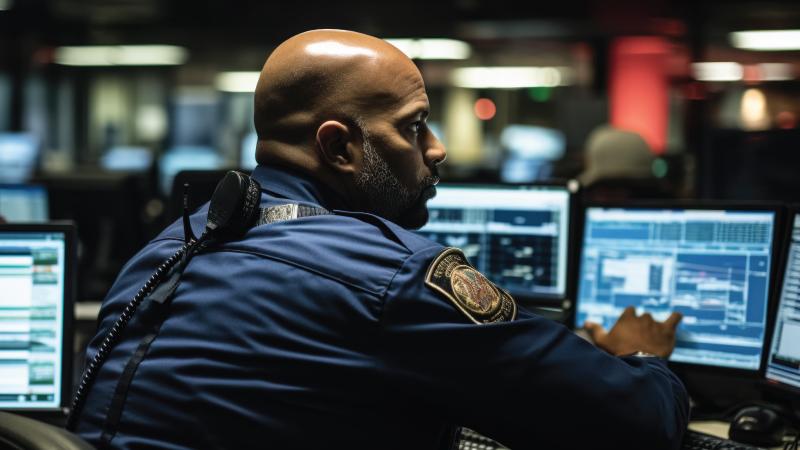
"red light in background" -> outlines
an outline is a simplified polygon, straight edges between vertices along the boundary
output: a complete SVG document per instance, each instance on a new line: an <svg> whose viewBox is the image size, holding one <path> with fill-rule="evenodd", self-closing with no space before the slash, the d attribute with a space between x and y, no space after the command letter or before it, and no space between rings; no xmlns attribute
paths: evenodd
<svg viewBox="0 0 800 450"><path fill-rule="evenodd" d="M743 65L743 80L748 84L756 84L761 81L762 77L761 71L757 65Z"/></svg>
<svg viewBox="0 0 800 450"><path fill-rule="evenodd" d="M686 86L685 91L685 95L686 99L691 100L702 100L706 98L705 88L702 83L696 82L691 82Z"/></svg>
<svg viewBox="0 0 800 450"><path fill-rule="evenodd" d="M479 98L474 105L474 112L477 117L481 120L487 121L491 119L495 116L496 112L496 106L493 101L487 98Z"/></svg>
<svg viewBox="0 0 800 450"><path fill-rule="evenodd" d="M779 128L784 129L791 129L797 127L797 117L793 112L789 111L782 111L777 114L776 121Z"/></svg>
<svg viewBox="0 0 800 450"><path fill-rule="evenodd" d="M609 80L611 124L615 127L637 132L642 136L656 155L664 152L666 145L669 106L668 101L668 84L667 63L669 56L669 45L666 39L658 37L627 37L615 39L610 54L610 75Z"/></svg>

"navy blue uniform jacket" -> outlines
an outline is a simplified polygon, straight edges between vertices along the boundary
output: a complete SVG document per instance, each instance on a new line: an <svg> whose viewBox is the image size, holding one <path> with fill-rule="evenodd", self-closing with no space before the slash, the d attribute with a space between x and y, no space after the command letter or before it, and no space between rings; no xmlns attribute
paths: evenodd
<svg viewBox="0 0 800 450"><path fill-rule="evenodd" d="M600 448L633 449L677 448L687 422L688 406L684 386L660 359L652 358L616 358L594 347L561 325L520 309L514 322L475 325L445 297L424 284L425 272L443 247L383 219L363 213L337 213L263 225L251 229L245 237L194 257L189 263L170 307L171 312L133 378L112 445L117 448L429 449L438 447L451 424L470 427L516 449ZM101 307L98 333L87 349L87 357L94 355L105 332L159 264L183 244L183 229L177 222L152 241L125 266ZM97 444L118 377L142 338L134 318L120 343L114 348L92 387L77 429L82 437ZM335 209L344 207L334 194L304 176L283 169L259 167L252 174L262 187L262 206L299 203ZM197 236L205 225L205 207L191 217Z"/></svg>

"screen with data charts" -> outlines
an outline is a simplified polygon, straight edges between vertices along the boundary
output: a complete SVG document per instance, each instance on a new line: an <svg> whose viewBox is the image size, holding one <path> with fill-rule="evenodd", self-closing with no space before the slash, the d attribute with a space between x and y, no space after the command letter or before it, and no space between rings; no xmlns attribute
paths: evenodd
<svg viewBox="0 0 800 450"><path fill-rule="evenodd" d="M773 242L777 214L774 210L754 209L700 209L587 207L585 213L574 324L579 327L587 321L597 322L609 330L626 307L634 306L639 314L647 311L658 320L664 320L674 311L682 313L683 319L677 331L677 345L670 359L675 362L757 371L760 367L765 336L769 291L773 260Z"/></svg>
<svg viewBox="0 0 800 450"><path fill-rule="evenodd" d="M790 238L787 243L788 248L783 273L783 280L777 309L777 313L766 370L766 376L768 380L800 389L800 213L795 213L792 219L792 226Z"/></svg>
<svg viewBox="0 0 800 450"><path fill-rule="evenodd" d="M70 295L71 281L72 248L73 242L72 231L59 225L26 226L0 225L0 311L0 409L57 410L65 404L65 393L69 392L68 379L68 365L72 352L64 346L68 333L67 326L70 322L72 304Z"/></svg>
<svg viewBox="0 0 800 450"><path fill-rule="evenodd" d="M518 298L560 298L565 295L567 274L570 194L566 186L442 186L437 187L437 196L428 202L429 218L427 225L419 230L420 234L445 246L460 248L470 262L489 279Z"/></svg>

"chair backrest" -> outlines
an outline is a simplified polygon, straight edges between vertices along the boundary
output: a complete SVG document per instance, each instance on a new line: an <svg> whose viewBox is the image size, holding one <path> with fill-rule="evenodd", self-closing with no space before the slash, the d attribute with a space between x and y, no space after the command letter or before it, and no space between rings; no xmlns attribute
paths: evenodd
<svg viewBox="0 0 800 450"><path fill-rule="evenodd" d="M19 450L93 450L94 447L79 437L63 429L29 418L6 412L0 412L0 448Z"/></svg>

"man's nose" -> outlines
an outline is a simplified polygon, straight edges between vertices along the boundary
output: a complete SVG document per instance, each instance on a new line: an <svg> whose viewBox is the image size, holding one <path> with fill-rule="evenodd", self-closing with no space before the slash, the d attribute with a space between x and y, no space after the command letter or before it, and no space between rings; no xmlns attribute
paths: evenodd
<svg viewBox="0 0 800 450"><path fill-rule="evenodd" d="M424 156L426 164L430 167L434 167L445 161L447 154L445 147L439 139L430 131L428 138L427 146Z"/></svg>

